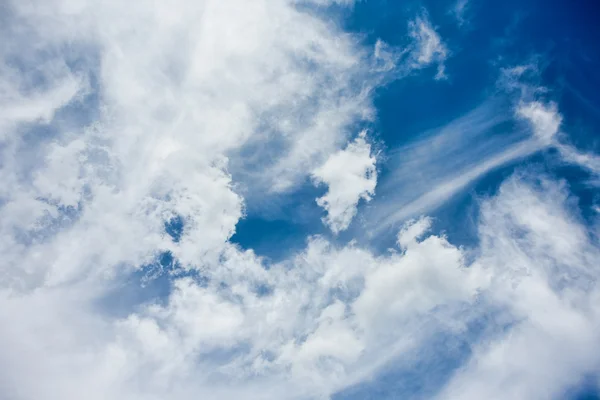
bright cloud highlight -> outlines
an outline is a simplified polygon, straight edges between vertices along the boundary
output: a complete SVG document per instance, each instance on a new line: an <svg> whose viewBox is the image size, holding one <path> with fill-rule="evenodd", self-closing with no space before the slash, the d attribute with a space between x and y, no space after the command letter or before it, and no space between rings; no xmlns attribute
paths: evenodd
<svg viewBox="0 0 600 400"><path fill-rule="evenodd" d="M376 158L372 153L371 146L366 140L366 132L362 132L358 137L343 150L331 155L323 165L313 171L312 176L317 184L322 183L328 185L328 191L324 196L317 199L317 203L328 213L324 220L334 233L347 229L356 213L356 209L360 198L368 202L374 194L377 181Z"/></svg>

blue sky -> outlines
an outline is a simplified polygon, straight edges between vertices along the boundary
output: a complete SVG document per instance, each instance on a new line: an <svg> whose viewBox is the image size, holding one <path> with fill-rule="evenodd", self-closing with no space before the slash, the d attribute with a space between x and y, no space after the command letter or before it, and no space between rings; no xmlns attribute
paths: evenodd
<svg viewBox="0 0 600 400"><path fill-rule="evenodd" d="M453 0L449 1L327 0L177 0L172 2L99 0L51 0L24 2L8 0L0 9L0 122L0 325L0 400L59 399L399 399L600 399L600 251L600 102L598 5L594 2Z"/></svg>

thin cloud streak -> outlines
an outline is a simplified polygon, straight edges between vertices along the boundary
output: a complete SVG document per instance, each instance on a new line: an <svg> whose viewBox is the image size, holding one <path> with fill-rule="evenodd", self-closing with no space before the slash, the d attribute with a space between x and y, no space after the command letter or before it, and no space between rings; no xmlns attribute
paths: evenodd
<svg viewBox="0 0 600 400"><path fill-rule="evenodd" d="M382 179L378 190L379 196L367 211L365 217L367 230L376 237L399 225L405 220L434 210L473 182L492 170L533 153L544 147L538 141L532 140L527 130L512 123L510 110L501 99L491 99L462 117L394 151L388 163L389 174Z"/></svg>
<svg viewBox="0 0 600 400"><path fill-rule="evenodd" d="M436 184L435 188L420 196L415 200L401 206L399 210L394 213L380 217L376 224L379 227L374 232L375 235L380 234L384 231L393 227L413 216L425 214L434 210L466 187L470 184L496 168L510 163L530 155L538 151L542 148L537 141L532 140L513 145L500 153L487 159L481 163L470 166L467 171L457 176Z"/></svg>

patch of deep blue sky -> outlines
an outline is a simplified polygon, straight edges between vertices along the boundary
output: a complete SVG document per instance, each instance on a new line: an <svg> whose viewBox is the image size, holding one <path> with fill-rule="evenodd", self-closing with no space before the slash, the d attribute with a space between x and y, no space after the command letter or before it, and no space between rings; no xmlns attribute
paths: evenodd
<svg viewBox="0 0 600 400"><path fill-rule="evenodd" d="M457 2L441 1L412 1L367 0L357 2L352 10L339 9L335 16L346 30L360 33L366 43L372 45L379 39L397 47L407 44L407 21L426 10L431 22L451 52L445 64L448 80L434 81L435 66L416 72L409 77L393 82L378 90L375 101L378 117L371 130L389 151L413 140L426 132L443 126L474 109L496 92L500 68L529 63L535 56L542 73L538 83L551 89L550 98L557 101L564 118L563 129L573 143L583 150L597 151L600 125L600 76L596 73L600 68L600 53L596 42L600 35L600 3L593 1L567 1L521 0L497 1L471 0L465 8L461 25L451 11ZM277 201L276 212L264 212L249 205L247 217L239 223L233 240L245 248L253 248L260 254L276 260L304 247L307 234L329 234L320 221L323 212L313 200L324 192L324 187L315 189L308 183L300 189ZM501 182L517 168L532 167L554 177L566 179L583 206L584 214L589 214L596 193L585 183L589 176L578 168L564 167L549 150L490 172L431 213L436 219L435 229L446 232L453 243L472 245L476 239L476 198L494 194ZM385 163L379 165L379 182L383 183L390 172ZM382 249L393 243L393 235L372 246ZM343 242L353 238L348 234L342 234L336 239ZM369 205L361 204L356 223L360 223L360 210Z"/></svg>

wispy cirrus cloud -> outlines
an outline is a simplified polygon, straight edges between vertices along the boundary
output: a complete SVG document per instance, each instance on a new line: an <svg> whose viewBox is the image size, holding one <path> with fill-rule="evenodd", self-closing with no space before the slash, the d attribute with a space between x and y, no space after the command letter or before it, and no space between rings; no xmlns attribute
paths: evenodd
<svg viewBox="0 0 600 400"><path fill-rule="evenodd" d="M379 235L402 224L405 220L430 212L466 188L470 184L492 170L520 158L525 157L540 149L541 144L537 140L533 140L525 127L515 126L512 122L510 103L500 98L491 99L463 116L440 128L424 134L414 141L391 152L387 167L391 172L380 184L378 200L373 203L367 218L371 224L372 234Z"/></svg>
<svg viewBox="0 0 600 400"><path fill-rule="evenodd" d="M536 186L522 187L518 180L514 179L502 186L499 197L484 205L480 230L483 258L478 262L488 271L498 270L490 276L496 288L492 298L499 301L508 312L510 329L497 325L497 335L486 338L475 348L470 362L453 377L437 398L457 398L474 399L484 397L498 398L559 398L567 390L578 385L586 375L596 373L599 360L587 350L598 341L598 311L596 306L589 307L598 297L597 286L589 283L598 272L592 261L599 249L588 239L588 235L579 218L568 211L568 204L574 204L565 187L545 180ZM517 235L513 232L523 232L524 236Z"/></svg>
<svg viewBox="0 0 600 400"><path fill-rule="evenodd" d="M457 0L450 10L450 14L451 14L455 17L457 22L459 26L463 26L467 21L466 14L470 7L470 0Z"/></svg>
<svg viewBox="0 0 600 400"><path fill-rule="evenodd" d="M535 63L506 69L504 73L505 77L504 83L508 88L520 91L522 99L516 110L517 115L529 122L535 136L541 141L558 150L563 161L580 166L598 177L600 173L600 159L596 154L582 152L568 142L568 137L561 130L563 117L556 102L544 98L550 89L529 80L538 79L539 69Z"/></svg>
<svg viewBox="0 0 600 400"><path fill-rule="evenodd" d="M437 72L435 76L436 79L443 79L446 77L445 72L445 66L444 62L449 54L448 50L442 39L429 20L427 13L424 13L409 23L409 34L414 41L414 47L411 52L410 59L411 68L421 68L433 64L437 64Z"/></svg>
<svg viewBox="0 0 600 400"><path fill-rule="evenodd" d="M548 99L549 90L534 81L539 71L535 65L523 65L502 70L499 82L500 91L492 98L465 115L438 129L425 133L412 142L393 150L389 163L390 174L380 185L380 195L386 200L372 204L369 218L374 229L371 234L378 235L411 218L434 210L448 200L491 171L548 148L558 149L563 161L581 166L597 176L599 169L598 157L594 154L585 154L563 141L565 136L561 134L562 117L556 102Z"/></svg>

